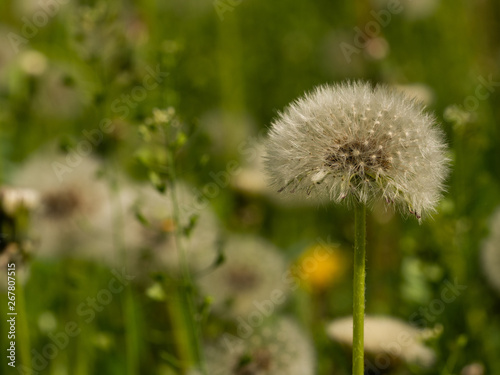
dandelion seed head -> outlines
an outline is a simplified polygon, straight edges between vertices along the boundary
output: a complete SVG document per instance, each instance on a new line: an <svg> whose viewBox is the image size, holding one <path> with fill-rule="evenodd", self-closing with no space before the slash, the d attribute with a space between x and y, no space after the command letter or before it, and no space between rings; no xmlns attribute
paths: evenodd
<svg viewBox="0 0 500 375"><path fill-rule="evenodd" d="M97 225L103 208L108 202L108 187L105 181L96 177L100 167L98 161L91 157L83 158L77 166L69 168L65 155L57 152L54 145L50 145L34 153L11 177L11 185L23 189L31 189L37 192L37 204L30 221L30 227L29 232L37 246L37 255L44 257L53 257L61 255L70 256L80 253L91 239L101 235L107 228ZM64 174L60 175L56 174L54 165L62 165L66 167Z"/></svg>
<svg viewBox="0 0 500 375"><path fill-rule="evenodd" d="M254 301L268 300L271 294L275 289L281 291L283 298L288 294L290 288L283 282L282 276L286 271L286 262L278 249L266 241L257 237L232 235L226 241L223 248L225 256L225 262L210 273L199 279L200 288L204 294L214 296L214 310L229 316L236 316L249 313L255 309Z"/></svg>
<svg viewBox="0 0 500 375"><path fill-rule="evenodd" d="M364 345L365 351L376 355L384 353L389 355L395 358L399 358L409 363L414 363L424 367L430 367L435 361L435 353L429 348L422 343L426 331L414 327L396 318L384 316L366 316L364 322ZM330 338L345 345L352 346L353 336L353 321L351 316L335 320L328 325L327 332Z"/></svg>
<svg viewBox="0 0 500 375"><path fill-rule="evenodd" d="M314 371L314 354L312 345L309 339L293 321L287 318L281 318L275 322L269 322L252 333L252 337L244 339L234 338L235 342L229 343L224 337L218 342L212 345L207 345L206 350L207 366L208 372L212 375L312 375Z"/></svg>
<svg viewBox="0 0 500 375"><path fill-rule="evenodd" d="M485 371L485 368L483 364L479 362L475 362L473 363L466 365L468 366L463 367L460 373L460 375L484 375Z"/></svg>
<svg viewBox="0 0 500 375"><path fill-rule="evenodd" d="M167 271L173 274L181 274L179 246L185 254L188 267L193 272L201 272L209 268L215 261L217 257L217 243L219 239L220 227L217 219L207 202L202 203L198 201L196 194L196 188L182 181L178 180L173 186L169 187L164 195L149 185L125 184L117 198L123 211L123 240L127 249L127 261L135 265L138 270L138 275L142 277L157 272ZM115 209L114 205L107 205L107 211L100 220L103 226L112 226ZM113 238L109 236L102 241L103 245L113 243ZM172 190L175 189L176 203L173 201ZM189 235L184 232L190 227ZM176 204L179 209L176 215ZM138 219L138 215L142 218L143 222ZM121 258L114 256L117 261ZM195 219L194 225L190 224Z"/></svg>
<svg viewBox="0 0 500 375"><path fill-rule="evenodd" d="M273 123L266 146L265 164L272 187L285 194L308 195L320 199L340 202L347 198L347 202L359 201L368 205L380 198L394 203L404 212L411 212L419 218L424 213L432 213L440 197L447 171L446 146L432 116L426 113L418 102L402 93L382 86L372 88L366 83L355 82L330 86L321 86L288 106Z"/></svg>
<svg viewBox="0 0 500 375"><path fill-rule="evenodd" d="M44 203L44 208L45 214L48 218L59 219L63 219L71 216L76 211L83 206L83 201L77 190L72 186L45 192L42 196L42 200Z"/></svg>

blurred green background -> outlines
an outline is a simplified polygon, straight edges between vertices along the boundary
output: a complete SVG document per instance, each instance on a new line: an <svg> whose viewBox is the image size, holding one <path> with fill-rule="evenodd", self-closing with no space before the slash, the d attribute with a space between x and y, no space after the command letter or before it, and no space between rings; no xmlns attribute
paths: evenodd
<svg viewBox="0 0 500 375"><path fill-rule="evenodd" d="M453 168L437 215L421 225L377 206L368 214L367 313L392 315L408 322L411 315L440 296L446 279L468 287L455 301L425 323L441 332L429 344L437 353L437 362L431 370L403 366L391 373L459 374L464 366L479 361L487 374L500 374L500 294L489 286L480 265L480 246L489 233L489 218L500 201L500 105L500 1L399 1L400 12L390 13L387 24L382 26L375 16L389 7L383 1L363 2L296 1L274 2L260 0L68 1L1 1L0 12L0 178L4 186L27 157L44 144L55 141L67 149L77 146L85 130L97 129L102 119L110 119L116 127L93 152L109 167L124 171L136 181L147 181L148 168L141 164L141 127L155 108L173 107L182 125L182 140L174 153L177 177L194 185L201 193L232 162L246 168L245 144L261 138L278 112L291 101L319 84L359 79L403 87L423 99L442 125L449 145ZM173 374L163 353L172 349L171 321L163 315L163 303L147 296L148 282L130 288L136 307L133 347L127 347L123 295L111 304L41 373L50 374ZM226 232L258 235L277 245L292 264L308 246L327 238L339 245L345 258L351 259L353 214L345 207L307 205L296 207L279 204L267 194L237 183L225 184L216 196L207 198ZM68 258L50 262L37 259L35 250L31 261L31 275L25 287L27 315L32 347L40 350L49 340L50 326L60 331L68 321L79 321L74 308L88 296L94 295L109 281L109 270L94 262ZM351 313L350 268L344 277L320 293L299 289L281 310L296 318L313 339L318 375L351 373L346 351L326 337L324 323ZM158 85L143 96L137 89L151 70L158 71ZM203 335L215 337L222 323L208 316ZM137 351L137 361L131 369L125 357L129 351ZM14 373L2 359L2 374ZM2 327L2 348L7 346L6 331ZM376 32L365 29L369 23L379 25ZM358 30L371 34L360 39Z"/></svg>

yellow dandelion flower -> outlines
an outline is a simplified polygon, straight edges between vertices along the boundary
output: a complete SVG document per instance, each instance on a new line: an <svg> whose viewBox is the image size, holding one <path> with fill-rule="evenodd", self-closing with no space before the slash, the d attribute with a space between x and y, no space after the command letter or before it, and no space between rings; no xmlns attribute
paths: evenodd
<svg viewBox="0 0 500 375"><path fill-rule="evenodd" d="M294 275L305 289L309 291L321 291L338 282L344 277L348 267L348 261L344 255L337 246L321 244L315 244L307 249L299 258L293 270Z"/></svg>

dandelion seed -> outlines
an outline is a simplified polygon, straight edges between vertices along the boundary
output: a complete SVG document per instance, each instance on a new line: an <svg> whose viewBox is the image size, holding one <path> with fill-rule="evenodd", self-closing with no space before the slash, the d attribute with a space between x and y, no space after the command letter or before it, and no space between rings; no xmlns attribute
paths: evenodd
<svg viewBox="0 0 500 375"><path fill-rule="evenodd" d="M424 214L433 212L440 197L447 171L446 146L432 116L425 113L419 103L400 92L381 86L372 89L368 84L358 82L331 86L321 86L288 106L273 124L266 147L266 157L265 164L273 186L283 193L303 195L308 192L311 196L339 202L348 197L350 202L369 204L380 198L394 203L404 212L413 212L418 219ZM330 116L333 109L335 116Z"/></svg>

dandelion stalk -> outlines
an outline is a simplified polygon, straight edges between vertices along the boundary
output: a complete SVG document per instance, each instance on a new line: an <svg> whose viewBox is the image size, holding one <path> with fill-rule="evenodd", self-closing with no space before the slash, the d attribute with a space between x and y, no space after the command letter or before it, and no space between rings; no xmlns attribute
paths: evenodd
<svg viewBox="0 0 500 375"><path fill-rule="evenodd" d="M365 300L365 254L366 232L366 206L359 202L355 207L355 237L354 260L353 298L353 375L363 375L364 371L364 322Z"/></svg>

